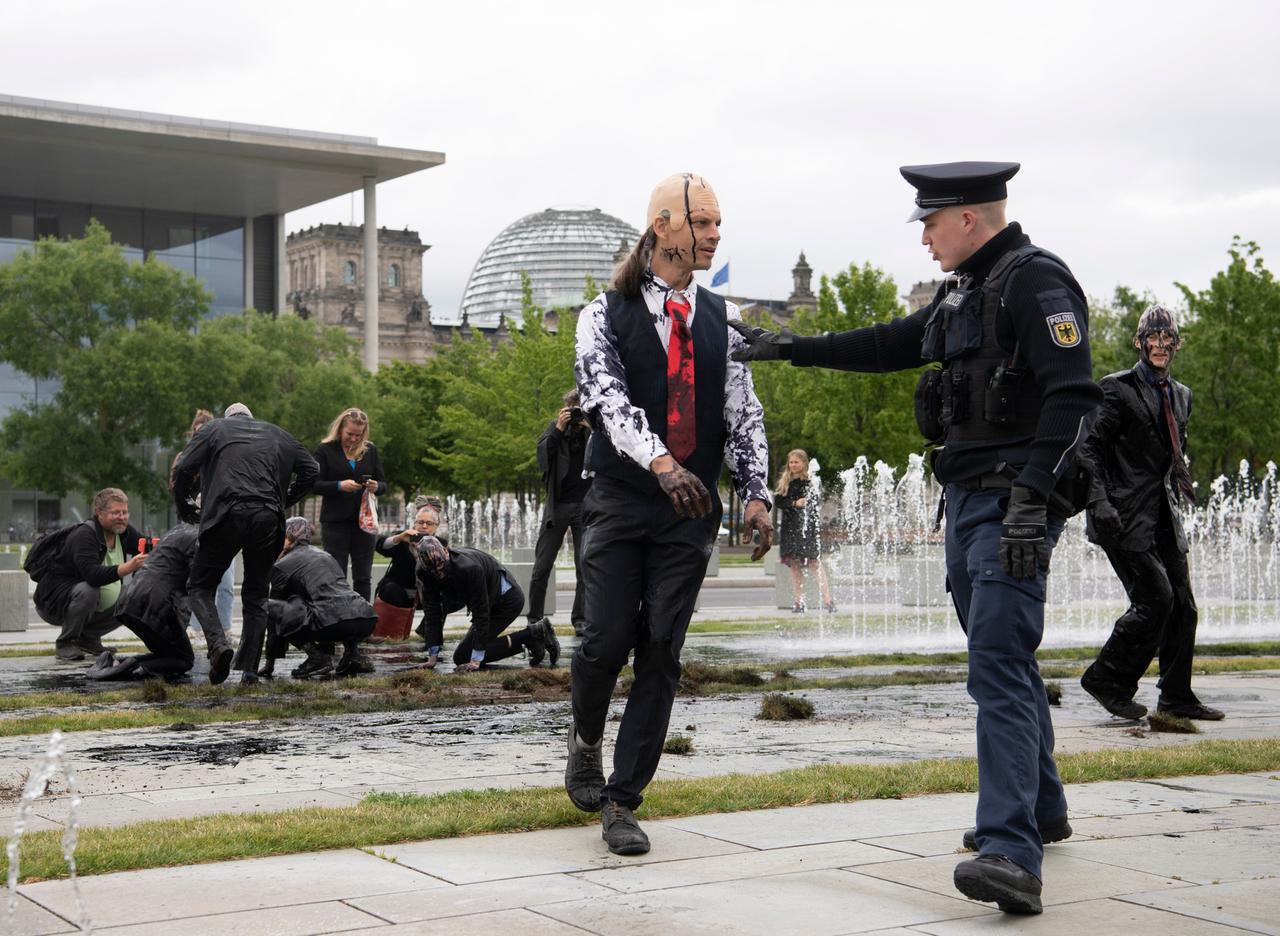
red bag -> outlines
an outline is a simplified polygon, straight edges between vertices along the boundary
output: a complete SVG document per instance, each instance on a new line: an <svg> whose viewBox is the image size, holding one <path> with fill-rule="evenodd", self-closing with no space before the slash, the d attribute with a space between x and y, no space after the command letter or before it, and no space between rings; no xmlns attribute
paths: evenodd
<svg viewBox="0 0 1280 936"><path fill-rule="evenodd" d="M376 497L366 488L362 495L358 523L360 529L367 533L375 534L379 532L376 508Z"/></svg>
<svg viewBox="0 0 1280 936"><path fill-rule="evenodd" d="M372 642L382 642L390 640L406 640L409 636L414 614L414 607L403 608L393 605L375 597L373 605L377 618L376 626L368 640Z"/></svg>

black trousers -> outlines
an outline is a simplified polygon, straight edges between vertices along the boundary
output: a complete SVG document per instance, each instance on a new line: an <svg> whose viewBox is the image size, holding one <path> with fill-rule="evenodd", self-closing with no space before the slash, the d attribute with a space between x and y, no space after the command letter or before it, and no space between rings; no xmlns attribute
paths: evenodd
<svg viewBox="0 0 1280 936"><path fill-rule="evenodd" d="M152 674L166 676L183 674L190 671L194 662L194 651L186 630L187 616L180 621L178 613L170 606L157 620L144 620L128 615L119 615L119 621L142 641L149 652L136 657L138 664Z"/></svg>
<svg viewBox="0 0 1280 936"><path fill-rule="evenodd" d="M233 663L233 668L246 672L256 672L267 627L267 605L271 569L283 543L283 524L277 512L261 504L245 503L234 506L225 518L214 527L201 531L188 582L188 600L209 642L210 657L222 647L225 640L214 599L216 589L223 574L237 552L242 554L243 576L241 592L243 623L239 648Z"/></svg>
<svg viewBox="0 0 1280 936"><path fill-rule="evenodd" d="M453 658L456 666L470 661L473 648L483 640L485 646L485 662L490 663L515 655L527 644L528 627L507 636L501 636L520 614L524 604L524 594L517 584L512 583L512 587L490 607L490 620L488 629L482 634L473 626L455 648ZM428 639L428 646L433 644Z"/></svg>
<svg viewBox="0 0 1280 936"><path fill-rule="evenodd" d="M571 531L576 580L571 620L576 626L584 620L584 605L580 546L582 535L582 501L572 501L565 503L557 503L554 512L544 512L538 540L536 544L534 566L530 580L528 617L531 622L539 620L544 616L545 598L549 577L567 531Z"/></svg>
<svg viewBox="0 0 1280 936"><path fill-rule="evenodd" d="M1139 680L1158 652L1160 703L1173 706L1197 703L1198 699L1190 687L1198 613L1190 583L1187 556L1178 549L1172 531L1164 528L1157 530L1152 547L1141 551L1103 547L1124 588L1131 604L1116 622L1112 633L1090 670L1093 676L1113 684L1119 694L1130 699L1137 692Z"/></svg>
<svg viewBox="0 0 1280 936"><path fill-rule="evenodd" d="M351 565L351 580L353 589L367 601L371 600L371 571L377 535L365 532L354 522L322 522L323 548L337 561L345 576L347 572L349 557Z"/></svg>
<svg viewBox="0 0 1280 936"><path fill-rule="evenodd" d="M413 607L416 598L416 589L407 588L400 583L384 578L378 588L377 597L388 604L403 608Z"/></svg>
<svg viewBox="0 0 1280 936"><path fill-rule="evenodd" d="M268 601L268 623L267 656L273 660L284 656L290 643L301 650L311 642L328 643L342 643L348 652L354 652L360 643L372 633L376 625L376 618L349 619L317 628L308 626L296 627L296 621L305 619L306 611L300 600L296 598L288 602L274 599ZM296 628L285 634L280 634L280 628L288 623ZM286 620L294 615L299 615L292 621Z"/></svg>
<svg viewBox="0 0 1280 936"><path fill-rule="evenodd" d="M592 745L602 738L616 679L634 649L634 678L615 744L613 770L602 796L634 809L642 802L642 792L655 774L662 752L680 670L680 654L720 521L719 499L711 516L697 520L678 518L665 494L648 496L622 482L597 476L584 502L582 560L585 601L584 631L571 665L572 706L575 728L583 741Z"/></svg>

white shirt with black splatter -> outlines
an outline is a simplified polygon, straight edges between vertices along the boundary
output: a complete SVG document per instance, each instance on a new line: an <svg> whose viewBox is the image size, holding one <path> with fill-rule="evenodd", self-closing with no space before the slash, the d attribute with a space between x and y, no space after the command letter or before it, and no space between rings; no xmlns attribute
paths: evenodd
<svg viewBox="0 0 1280 936"><path fill-rule="evenodd" d="M575 369L583 410L599 412L604 429L618 453L647 470L652 460L669 452L659 437L650 429L643 409L631 403L624 369L607 315L607 299L603 293L581 310L577 324ZM743 502L755 499L771 504L766 476L768 455L762 407L754 391L750 368L730 357L726 362L725 402L724 415L727 434L725 459ZM666 299L675 294L689 302L688 322L691 326L696 313L697 285L692 283L684 290L675 290L650 271L641 290L663 348L667 347L673 325L665 310ZM728 330L728 355L745 343L733 329ZM727 318L741 319L737 305L726 301Z"/></svg>

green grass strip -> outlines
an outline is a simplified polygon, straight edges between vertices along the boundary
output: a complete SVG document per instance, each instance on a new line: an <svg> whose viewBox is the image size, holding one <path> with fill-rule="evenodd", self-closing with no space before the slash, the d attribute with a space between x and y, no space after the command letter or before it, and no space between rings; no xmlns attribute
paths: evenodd
<svg viewBox="0 0 1280 936"><path fill-rule="evenodd" d="M599 821L573 808L559 788L459 791L433 795L373 794L354 807L297 809L281 812L218 815L189 819L154 821L119 827L93 827L81 830L76 856L80 874L95 874L343 848L363 848L468 835L579 826ZM974 759L935 759L893 764L818 765L773 773L659 781L650 786L639 817L653 819L977 790L977 768ZM1059 755L1057 764L1064 783L1077 783L1280 770L1280 739L1218 740L1141 750L1119 749ZM29 834L23 839L20 866L24 883L66 876L57 829ZM7 873L7 863L0 859L0 877Z"/></svg>

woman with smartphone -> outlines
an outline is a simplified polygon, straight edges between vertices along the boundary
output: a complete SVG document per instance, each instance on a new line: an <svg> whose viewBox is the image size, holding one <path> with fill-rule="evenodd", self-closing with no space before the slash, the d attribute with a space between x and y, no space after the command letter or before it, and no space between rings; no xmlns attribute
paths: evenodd
<svg viewBox="0 0 1280 936"><path fill-rule="evenodd" d="M362 530L358 524L363 494L377 495L386 492L386 481L376 447L369 440L369 418L362 410L352 407L339 414L314 454L321 470L312 490L322 498L320 517L323 547L338 563L344 574L351 560L351 580L354 590L367 601L371 599L371 573L376 534Z"/></svg>

